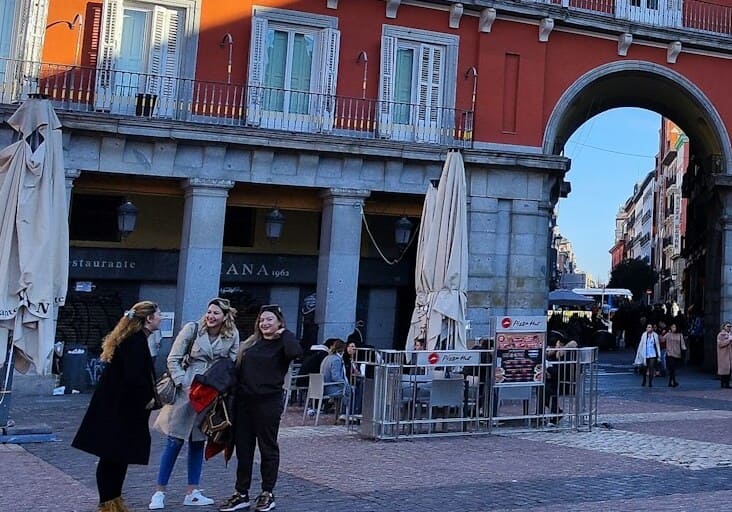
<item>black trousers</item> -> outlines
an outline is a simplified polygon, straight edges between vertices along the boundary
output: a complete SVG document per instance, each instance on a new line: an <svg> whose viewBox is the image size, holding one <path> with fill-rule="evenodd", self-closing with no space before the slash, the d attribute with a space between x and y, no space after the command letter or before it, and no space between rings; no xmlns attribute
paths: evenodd
<svg viewBox="0 0 732 512"><path fill-rule="evenodd" d="M239 400L236 404L235 429L235 444L238 463L235 489L240 493L247 493L251 484L255 446L259 447L261 459L261 468L262 490L272 492L275 486L278 475L280 456L277 438L283 406L281 396L277 395L271 398L261 399Z"/></svg>
<svg viewBox="0 0 732 512"><path fill-rule="evenodd" d="M122 493L122 489L128 468L128 464L110 460L108 459L100 458L97 466L96 475L97 484L100 503L102 503L120 497Z"/></svg>

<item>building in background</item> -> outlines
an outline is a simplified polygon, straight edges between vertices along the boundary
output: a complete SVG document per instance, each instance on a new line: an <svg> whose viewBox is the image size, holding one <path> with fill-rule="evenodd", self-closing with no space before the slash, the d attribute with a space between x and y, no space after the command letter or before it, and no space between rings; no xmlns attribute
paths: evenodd
<svg viewBox="0 0 732 512"><path fill-rule="evenodd" d="M689 140L679 127L669 120L662 117L658 163L656 170L656 227L654 268L658 273L659 279L653 295L657 301L667 303L676 302L684 311L685 303L683 283L686 269L686 264L683 254L686 225L686 206L687 199L682 197L681 187L689 162Z"/></svg>

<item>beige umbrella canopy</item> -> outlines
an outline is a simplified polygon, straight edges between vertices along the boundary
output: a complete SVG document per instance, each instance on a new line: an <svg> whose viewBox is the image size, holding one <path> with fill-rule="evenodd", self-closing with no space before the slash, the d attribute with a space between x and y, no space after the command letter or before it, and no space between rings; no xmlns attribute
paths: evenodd
<svg viewBox="0 0 732 512"><path fill-rule="evenodd" d="M0 151L0 222L0 293L0 326L12 330L15 347L31 357L41 375L49 372L54 339L54 307L62 306L65 301L68 277L68 229L62 144L61 124L48 100L34 98L24 102L7 122L19 133L19 141Z"/></svg>
<svg viewBox="0 0 732 512"><path fill-rule="evenodd" d="M424 338L427 350L444 349L466 350L466 298L468 266L466 185L464 164L461 153L452 150L447 156L437 189L432 198L428 189L423 210L415 273L416 302L406 346L407 350L413 349L415 339Z"/></svg>

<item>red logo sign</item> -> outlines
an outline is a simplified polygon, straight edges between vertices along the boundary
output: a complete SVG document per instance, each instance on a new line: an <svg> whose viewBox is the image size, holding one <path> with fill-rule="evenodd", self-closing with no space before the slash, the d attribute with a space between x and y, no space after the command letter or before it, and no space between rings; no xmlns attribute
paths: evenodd
<svg viewBox="0 0 732 512"><path fill-rule="evenodd" d="M502 328L506 329L510 327L512 323L512 321L510 317L505 317L501 320L501 324Z"/></svg>
<svg viewBox="0 0 732 512"><path fill-rule="evenodd" d="M439 360L439 356L438 354L433 352L434 353L429 354L428 358L428 362L431 364L437 364Z"/></svg>

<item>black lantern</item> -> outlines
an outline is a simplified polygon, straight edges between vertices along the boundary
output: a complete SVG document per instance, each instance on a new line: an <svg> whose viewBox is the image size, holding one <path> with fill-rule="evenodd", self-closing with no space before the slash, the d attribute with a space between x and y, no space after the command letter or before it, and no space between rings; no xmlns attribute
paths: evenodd
<svg viewBox="0 0 732 512"><path fill-rule="evenodd" d="M117 207L117 213L118 231L123 239L130 235L135 229L137 214L137 209L131 201L127 200L124 203Z"/></svg>
<svg viewBox="0 0 732 512"><path fill-rule="evenodd" d="M413 225L411 221L404 216L395 222L395 241L397 246L400 250L404 250L409 243L411 238Z"/></svg>
<svg viewBox="0 0 732 512"><path fill-rule="evenodd" d="M280 238L285 220L284 215L277 209L275 209L266 215L265 220L265 229L267 238L272 242L276 241Z"/></svg>

